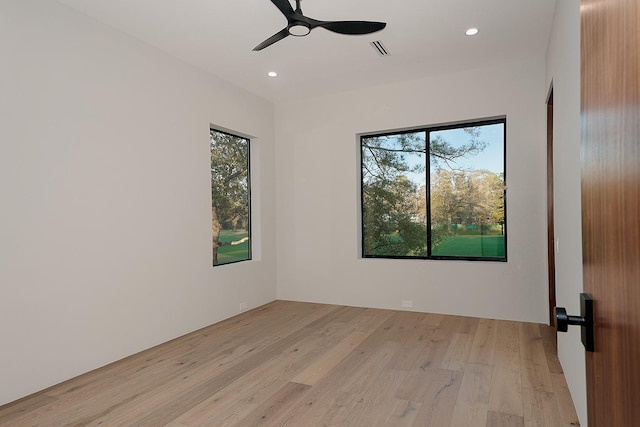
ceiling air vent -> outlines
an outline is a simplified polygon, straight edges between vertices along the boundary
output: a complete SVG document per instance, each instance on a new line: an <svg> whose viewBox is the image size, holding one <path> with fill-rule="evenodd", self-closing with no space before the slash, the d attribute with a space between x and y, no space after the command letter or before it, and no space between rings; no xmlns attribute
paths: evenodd
<svg viewBox="0 0 640 427"><path fill-rule="evenodd" d="M390 54L386 47L383 44L380 40L375 41L369 43L376 51L380 56L389 56Z"/></svg>

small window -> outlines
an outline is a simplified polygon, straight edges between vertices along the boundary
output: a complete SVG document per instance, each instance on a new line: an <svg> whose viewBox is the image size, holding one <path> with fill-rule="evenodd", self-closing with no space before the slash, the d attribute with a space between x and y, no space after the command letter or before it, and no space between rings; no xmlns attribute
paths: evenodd
<svg viewBox="0 0 640 427"><path fill-rule="evenodd" d="M506 261L506 233L505 174L506 118L442 126L434 126L408 131L361 136L361 161L362 253L363 257Z"/></svg>
<svg viewBox="0 0 640 427"><path fill-rule="evenodd" d="M251 259L251 228L249 156L250 143L249 139L217 130L211 129L210 134L212 208L213 260L213 266L243 261Z"/></svg>

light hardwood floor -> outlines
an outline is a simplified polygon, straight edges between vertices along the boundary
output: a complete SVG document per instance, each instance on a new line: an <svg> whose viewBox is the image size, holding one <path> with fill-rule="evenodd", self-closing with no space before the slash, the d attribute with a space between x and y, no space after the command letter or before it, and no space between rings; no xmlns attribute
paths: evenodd
<svg viewBox="0 0 640 427"><path fill-rule="evenodd" d="M462 426L544 426L579 426L577 418L555 350L555 330L544 325L431 314L279 301L264 306L135 355L0 408L0 425L21 426L267 426L309 427L318 426Z"/></svg>

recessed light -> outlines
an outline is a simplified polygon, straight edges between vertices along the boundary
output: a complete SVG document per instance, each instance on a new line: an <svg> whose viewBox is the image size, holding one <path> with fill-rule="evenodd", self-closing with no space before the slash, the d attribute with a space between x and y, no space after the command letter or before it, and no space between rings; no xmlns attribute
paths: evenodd
<svg viewBox="0 0 640 427"><path fill-rule="evenodd" d="M464 33L468 36L472 36L475 35L480 31L476 28L470 28Z"/></svg>
<svg viewBox="0 0 640 427"><path fill-rule="evenodd" d="M270 77L276 77L278 75L277 72L273 71L271 71L266 74Z"/></svg>

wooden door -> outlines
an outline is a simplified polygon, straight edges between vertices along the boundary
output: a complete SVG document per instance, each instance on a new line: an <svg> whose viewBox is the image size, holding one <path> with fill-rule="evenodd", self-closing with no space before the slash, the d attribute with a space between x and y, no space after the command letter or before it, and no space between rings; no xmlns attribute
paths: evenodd
<svg viewBox="0 0 640 427"><path fill-rule="evenodd" d="M595 353L586 353L589 427L623 427L640 425L640 59L640 0L581 0L581 120L583 262L584 290L593 296L595 316Z"/></svg>

